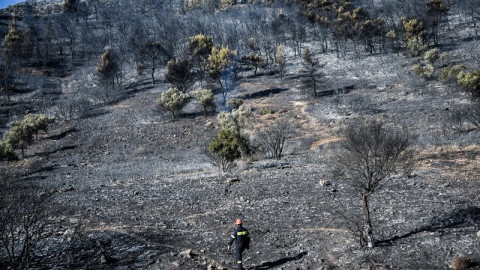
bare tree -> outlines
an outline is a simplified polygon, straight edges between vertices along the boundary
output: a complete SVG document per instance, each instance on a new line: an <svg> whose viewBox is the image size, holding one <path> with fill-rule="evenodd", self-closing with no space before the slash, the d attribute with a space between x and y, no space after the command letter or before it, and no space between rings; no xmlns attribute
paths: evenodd
<svg viewBox="0 0 480 270"><path fill-rule="evenodd" d="M3 170L0 177L0 259L5 259L12 269L28 269L32 259L34 251L38 248L38 243L47 236L46 231L46 227L49 221L48 206L53 193L46 191L38 185L30 183L26 184L20 182L16 177L8 176Z"/></svg>
<svg viewBox="0 0 480 270"><path fill-rule="evenodd" d="M147 42L142 48L140 53L143 63L146 66L144 67L149 69L153 85L155 82L155 78L154 76L157 69L163 64L162 60L165 54L165 50L162 45L158 42Z"/></svg>
<svg viewBox="0 0 480 270"><path fill-rule="evenodd" d="M281 159L283 152L286 140L294 134L294 125L288 119L284 118L278 118L274 123L263 128L257 133L257 141L261 149L266 152L268 156L274 158Z"/></svg>
<svg viewBox="0 0 480 270"><path fill-rule="evenodd" d="M385 126L384 123L376 121L355 121L344 130L344 137L342 144L344 150L339 156L337 161L336 168L342 178L348 181L360 194L363 208L364 218L364 228L363 237L368 247L373 247L375 244L373 236L373 229L369 201L370 196L383 186L394 174L400 171L399 169L409 167L413 164L412 152L408 150L412 143L413 138L406 128L397 128Z"/></svg>

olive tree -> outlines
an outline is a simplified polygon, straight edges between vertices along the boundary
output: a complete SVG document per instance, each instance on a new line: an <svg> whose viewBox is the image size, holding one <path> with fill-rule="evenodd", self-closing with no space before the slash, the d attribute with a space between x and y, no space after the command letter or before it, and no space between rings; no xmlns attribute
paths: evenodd
<svg viewBox="0 0 480 270"><path fill-rule="evenodd" d="M341 143L344 149L338 157L336 165L336 171L341 175L338 175L344 179L359 192L362 204L364 217L362 239L362 243L366 243L368 247L374 247L374 242L372 221L370 207L370 197L398 172L407 172L406 168L410 168L413 163L412 152L408 149L412 144L412 137L406 128L397 128L388 126L381 122L377 121L355 121L347 126L343 133L343 139Z"/></svg>

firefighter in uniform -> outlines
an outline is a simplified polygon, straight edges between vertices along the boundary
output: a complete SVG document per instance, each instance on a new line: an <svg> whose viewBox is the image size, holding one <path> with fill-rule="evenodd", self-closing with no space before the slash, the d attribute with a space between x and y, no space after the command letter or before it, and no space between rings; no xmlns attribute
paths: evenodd
<svg viewBox="0 0 480 270"><path fill-rule="evenodd" d="M242 222L243 223L241 219L237 219L235 223L236 223L237 226L232 234L230 239L228 242L228 249L229 251L234 241L235 243L235 251L236 261L238 269L244 269L243 267L242 254L245 249L249 249L250 240L250 236L248 231L245 227L244 229Z"/></svg>

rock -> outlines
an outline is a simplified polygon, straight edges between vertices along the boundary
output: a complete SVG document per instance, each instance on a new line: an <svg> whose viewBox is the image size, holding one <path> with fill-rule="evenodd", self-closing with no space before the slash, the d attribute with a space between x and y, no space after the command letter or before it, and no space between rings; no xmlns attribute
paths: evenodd
<svg viewBox="0 0 480 270"><path fill-rule="evenodd" d="M186 250L185 250L181 252L180 251L180 256L187 258L191 258L192 256L192 249L188 249Z"/></svg>
<svg viewBox="0 0 480 270"><path fill-rule="evenodd" d="M468 257L464 256L458 256L453 258L451 264L451 268L455 270L462 270L466 269L470 266L471 262L471 261Z"/></svg>
<svg viewBox="0 0 480 270"><path fill-rule="evenodd" d="M67 192L71 192L75 191L75 188L71 186L63 188L59 191L61 192L65 192L63 193Z"/></svg>
<svg viewBox="0 0 480 270"><path fill-rule="evenodd" d="M235 182L239 182L240 181L239 178L235 177L230 177L232 178L229 178L225 181L229 184L231 184Z"/></svg>
<svg viewBox="0 0 480 270"><path fill-rule="evenodd" d="M329 186L333 184L329 181L327 180L320 180L319 183L320 186L324 187L325 186Z"/></svg>
<svg viewBox="0 0 480 270"><path fill-rule="evenodd" d="M477 234L476 234L478 239L480 240L480 231L478 231Z"/></svg>

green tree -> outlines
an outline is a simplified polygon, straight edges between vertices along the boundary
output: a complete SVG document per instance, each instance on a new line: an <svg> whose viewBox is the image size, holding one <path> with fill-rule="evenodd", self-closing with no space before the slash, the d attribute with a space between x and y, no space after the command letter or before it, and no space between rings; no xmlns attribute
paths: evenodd
<svg viewBox="0 0 480 270"><path fill-rule="evenodd" d="M208 109L210 108L214 108L215 106L215 101L213 93L213 91L209 89L196 89L198 90L192 92L191 94L193 98L197 100L201 107L202 107L204 115L206 115Z"/></svg>
<svg viewBox="0 0 480 270"><path fill-rule="evenodd" d="M195 75L192 69L193 68L190 62L185 59L177 60L173 61L173 60L168 61L167 67L167 71L165 75L166 81L172 84L176 87L182 92L186 93L191 86L195 83Z"/></svg>
<svg viewBox="0 0 480 270"><path fill-rule="evenodd" d="M0 161L7 159L8 160L14 160L17 158L14 151L14 147L10 144L5 141L0 141Z"/></svg>
<svg viewBox="0 0 480 270"><path fill-rule="evenodd" d="M200 72L202 82L207 69L207 61L210 54L214 45L211 37L202 34L198 34L198 35L190 37L189 44L189 50L192 55L194 60L194 64Z"/></svg>
<svg viewBox="0 0 480 270"><path fill-rule="evenodd" d="M246 64L249 66L255 67L254 68L254 76L256 76L258 68L265 68L266 64L265 65L265 61L260 55L256 54L250 54L242 56L241 60Z"/></svg>
<svg viewBox="0 0 480 270"><path fill-rule="evenodd" d="M211 53L208 58L208 71L210 78L218 80L220 86L223 88L221 77L223 71L224 72L231 63L230 58L231 51L229 50L228 46L222 46L219 50L215 45L212 49Z"/></svg>
<svg viewBox="0 0 480 270"><path fill-rule="evenodd" d="M242 156L241 148L248 144L245 139L235 132L231 130L227 129L223 129L218 132L217 138L214 139L209 143L208 150L213 161L224 171L226 171L232 167L234 163L234 161Z"/></svg>
<svg viewBox="0 0 480 270"><path fill-rule="evenodd" d="M413 38L415 38L419 41L423 43L425 39L427 33L422 22L416 19L412 19L408 20L407 18L403 17L402 16L401 20L404 30L403 40L408 44L409 40Z"/></svg>
<svg viewBox="0 0 480 270"><path fill-rule="evenodd" d="M119 59L115 53L111 49L107 49L100 57L98 65L96 69L98 75L105 87L105 93L108 101L110 97L109 93L109 89L113 89L115 87L114 82L115 84L115 78L120 70Z"/></svg>
<svg viewBox="0 0 480 270"><path fill-rule="evenodd" d="M32 126L22 121L13 123L10 129L4 133L4 141L15 148L20 148L23 157L25 157L24 150L33 140L33 135L35 131Z"/></svg>
<svg viewBox="0 0 480 270"><path fill-rule="evenodd" d="M480 97L480 69L476 69L478 70L467 72L465 72L461 71L457 76L457 81L459 85L467 89L476 98Z"/></svg>
<svg viewBox="0 0 480 270"><path fill-rule="evenodd" d="M171 87L166 91L162 93L161 97L157 100L157 104L172 114L172 118L175 118L176 113L181 110L185 106L188 101L190 97L189 95L184 93L180 91L176 88L175 87Z"/></svg>
<svg viewBox="0 0 480 270"><path fill-rule="evenodd" d="M318 77L322 75L318 71L320 67L324 66L320 64L318 60L313 58L311 55L309 48L308 47L304 49L303 57L303 61L302 63L304 67L306 75L303 81L304 86L308 89L312 89L313 93L315 97L317 96L318 84Z"/></svg>

